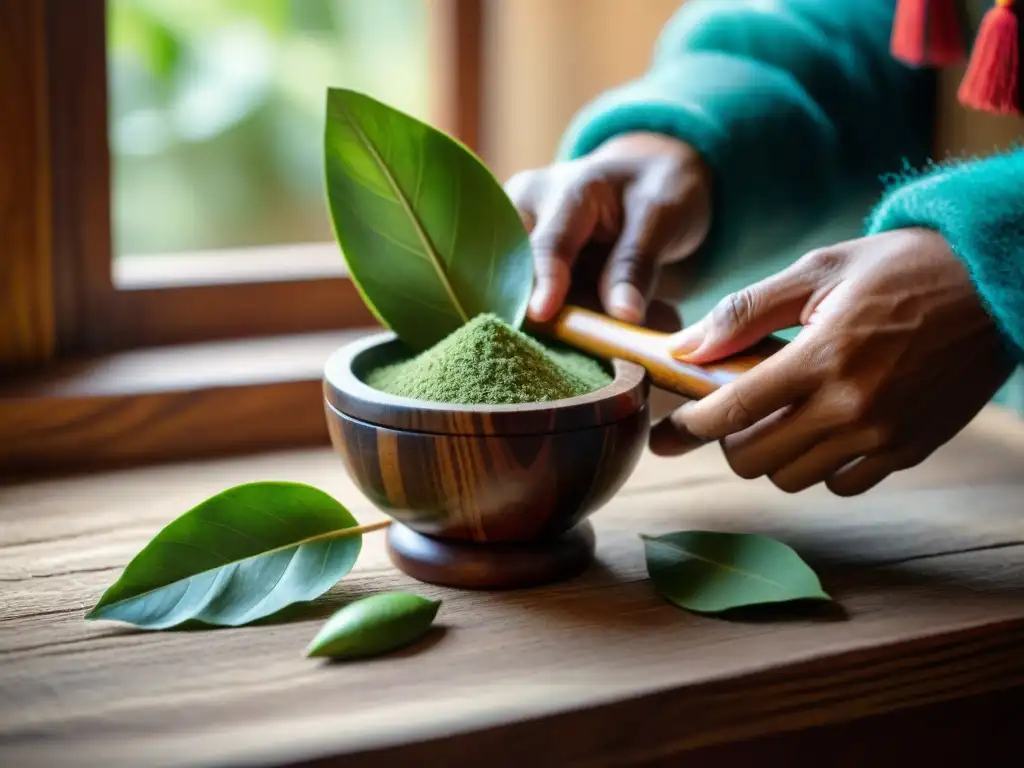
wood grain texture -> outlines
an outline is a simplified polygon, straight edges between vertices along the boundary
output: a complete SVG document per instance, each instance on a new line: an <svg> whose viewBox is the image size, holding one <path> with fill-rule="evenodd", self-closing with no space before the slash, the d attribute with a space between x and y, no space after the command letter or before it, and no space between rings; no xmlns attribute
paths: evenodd
<svg viewBox="0 0 1024 768"><path fill-rule="evenodd" d="M394 519L418 532L439 538L478 542L526 542L563 533L606 503L631 474L645 446L651 422L646 407L618 421L591 428L530 435L448 435L392 430L353 419L327 406L327 419L331 440L345 468L363 494Z"/></svg>
<svg viewBox="0 0 1024 768"><path fill-rule="evenodd" d="M38 365L52 359L55 348L50 230L51 225L47 74L45 51L45 17L43 4L32 0L9 0L0 4L0 369Z"/></svg>
<svg viewBox="0 0 1024 768"><path fill-rule="evenodd" d="M100 349L104 328L105 300L115 300L110 274L112 259L110 157L108 141L107 102L105 0L84 0L74 3L44 0L47 19L47 54L49 85L51 158L54 171L52 187L53 215L52 233L58 357L66 357Z"/></svg>
<svg viewBox="0 0 1024 768"><path fill-rule="evenodd" d="M307 445L327 445L329 440L323 414L321 383L323 363L333 349L368 333L371 329L151 349L65 363L39 373L10 378L0 386L0 477L82 471Z"/></svg>
<svg viewBox="0 0 1024 768"><path fill-rule="evenodd" d="M745 352L708 365L694 365L673 358L667 351L668 334L628 324L587 308L567 305L548 323L535 325L534 329L582 351L603 359L623 359L642 366L647 370L655 386L690 399L697 399L705 396L749 370L783 347L785 342L774 337L769 337Z"/></svg>
<svg viewBox="0 0 1024 768"><path fill-rule="evenodd" d="M326 403L335 410L359 421L396 429L447 435L530 435L595 427L625 419L645 406L649 388L643 368L625 361L613 361L614 380L610 385L584 395L553 402L506 405L464 405L428 402L395 396L369 387L363 380L367 373L381 366L400 360L404 349L390 331L359 340L338 350L328 359L324 369L324 394Z"/></svg>
<svg viewBox="0 0 1024 768"><path fill-rule="evenodd" d="M748 765L768 754L789 760L788 765L853 765L890 765L896 756L946 766L965 754L991 766L1017 744L1011 717L1020 712L1024 637L1024 424L992 408L922 466L895 476L862 498L838 499L820 489L789 497L766 483L736 480L713 446L676 461L645 456L622 491L592 520L597 534L597 564L572 582L521 592L467 592L418 584L389 567L382 537L368 537L352 575L287 624L204 632L137 633L111 624L84 622L81 617L139 548L170 519L226 486L272 477L311 483L342 499L362 523L383 519L324 449L139 470L0 488L0 765L75 766L317 765L576 766L596 765ZM725 621L683 613L657 597L646 580L639 532L654 534L686 528L750 531L774 536L795 547L818 571L843 610L833 613L751 614ZM324 665L302 658L302 650L329 613L349 600L390 589L407 589L444 600L435 631L415 648L372 662Z"/></svg>

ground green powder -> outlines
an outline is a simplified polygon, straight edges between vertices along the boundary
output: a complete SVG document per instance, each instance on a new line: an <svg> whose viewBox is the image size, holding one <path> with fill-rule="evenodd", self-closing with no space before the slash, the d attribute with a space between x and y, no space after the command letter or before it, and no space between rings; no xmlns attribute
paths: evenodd
<svg viewBox="0 0 1024 768"><path fill-rule="evenodd" d="M431 348L415 357L370 371L365 380L372 387L394 395L430 401L464 404L509 404L550 401L584 394L611 383L611 378L600 363L565 346L545 344L514 328L491 313L478 316Z"/></svg>

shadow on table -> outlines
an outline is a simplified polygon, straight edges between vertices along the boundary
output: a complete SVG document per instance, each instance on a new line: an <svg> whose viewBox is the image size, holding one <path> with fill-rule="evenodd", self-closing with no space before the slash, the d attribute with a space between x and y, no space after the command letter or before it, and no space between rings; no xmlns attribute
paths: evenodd
<svg viewBox="0 0 1024 768"><path fill-rule="evenodd" d="M805 601L745 607L714 615L698 614L679 609L657 594L647 577L636 578L636 569L624 574L598 559L585 574L571 581L536 589L492 593L492 600L559 622L591 630L616 632L653 630L684 622L716 620L739 624L804 623L831 623L851 620L875 594L880 599L959 603L1011 602L1024 604L1024 541L1007 540L952 549L916 547L905 557L891 557L900 549L889 546L892 530L869 531L844 544L829 539L825 530L799 532L790 529L783 538L820 574L825 589L835 598L835 602ZM737 510L732 518L755 519L757 510Z"/></svg>

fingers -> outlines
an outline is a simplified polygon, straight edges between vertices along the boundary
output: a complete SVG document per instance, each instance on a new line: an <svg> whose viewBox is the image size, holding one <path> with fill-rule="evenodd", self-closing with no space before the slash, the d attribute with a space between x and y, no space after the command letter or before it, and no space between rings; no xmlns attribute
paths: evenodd
<svg viewBox="0 0 1024 768"><path fill-rule="evenodd" d="M698 437L687 430L680 415L682 409L678 409L671 414L654 425L651 430L649 438L649 448L655 455L665 457L680 456L704 445L709 441Z"/></svg>
<svg viewBox="0 0 1024 768"><path fill-rule="evenodd" d="M504 185L504 190L516 208L527 232L531 234L536 225L536 218L537 196L534 192L535 184L535 174L531 172L521 172L512 176Z"/></svg>
<svg viewBox="0 0 1024 768"><path fill-rule="evenodd" d="M657 282L661 264L682 260L700 245L708 230L709 206L704 188L695 182L685 183L685 179L663 179L657 174L652 174L627 191L625 195L622 230L610 254L600 281L601 301L607 313L623 321L638 324L643 321ZM669 184L674 191L666 194L664 190Z"/></svg>
<svg viewBox="0 0 1024 768"><path fill-rule="evenodd" d="M991 395L1005 379L1005 372L995 369L987 371L979 367L976 380L982 382L981 386L968 393L954 384L954 380L947 377L932 386L945 395L939 399L945 404L937 418L934 413L922 426L920 414L910 405L902 411L902 417L918 424L911 433L909 442L881 443L885 448L875 451L862 451L863 457L853 462L848 462L825 481L828 488L837 495L847 497L861 494L878 485L891 474L918 466L958 433L988 402ZM879 435L876 430L875 438L895 437L900 430L890 430L890 435Z"/></svg>
<svg viewBox="0 0 1024 768"><path fill-rule="evenodd" d="M780 273L723 298L705 318L674 336L669 342L670 354L692 363L706 363L741 352L774 332L800 324L801 313L814 294L817 286L814 273L799 268L799 263Z"/></svg>
<svg viewBox="0 0 1024 768"><path fill-rule="evenodd" d="M879 447L879 433L875 430L866 429L852 434L839 434L819 443L807 452L782 466L766 473L777 487L788 493L797 493L838 475L844 467L870 454Z"/></svg>
<svg viewBox="0 0 1024 768"><path fill-rule="evenodd" d="M680 420L688 431L704 439L717 440L742 431L782 409L799 403L811 395L818 387L820 374L808 359L807 345L799 337L773 356L701 400L689 403L681 409Z"/></svg>
<svg viewBox="0 0 1024 768"><path fill-rule="evenodd" d="M845 466L833 474L825 481L828 489L837 495L847 497L862 494L879 484L891 474L917 466L931 453L914 446L894 451L865 456Z"/></svg>
<svg viewBox="0 0 1024 768"><path fill-rule="evenodd" d="M531 182L529 174L513 177L506 186L506 190L516 206L530 235L534 261L535 283L528 310L531 319L542 322L550 319L565 301L572 281L572 267L581 249L590 239L597 227L602 207L601 197L608 194L601 182L582 179L577 175L554 187L547 187L542 193L533 188L537 182Z"/></svg>
<svg viewBox="0 0 1024 768"><path fill-rule="evenodd" d="M828 435L829 429L812 405L805 403L779 410L748 429L724 438L722 444L728 462L735 473L745 479L753 479L773 473L810 451Z"/></svg>
<svg viewBox="0 0 1024 768"><path fill-rule="evenodd" d="M656 257L649 251L639 250L631 243L624 243L620 240L614 248L606 265L601 281L601 298L605 311L610 315L628 323L641 324L646 317L648 301L653 293L657 279L657 271Z"/></svg>

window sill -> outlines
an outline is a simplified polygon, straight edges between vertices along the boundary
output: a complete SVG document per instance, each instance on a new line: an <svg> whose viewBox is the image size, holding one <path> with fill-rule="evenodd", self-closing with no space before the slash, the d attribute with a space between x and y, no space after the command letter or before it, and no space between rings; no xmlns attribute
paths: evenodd
<svg viewBox="0 0 1024 768"><path fill-rule="evenodd" d="M277 283L287 281L303 281L347 277L348 273L337 244L332 242L266 246L184 253L134 255L114 259L112 276L115 287L120 290L164 289L227 284Z"/></svg>
<svg viewBox="0 0 1024 768"><path fill-rule="evenodd" d="M378 329L365 328L128 351L62 365L0 385L0 476L8 477L85 471L328 443L328 435L322 412L321 375L324 361L335 348Z"/></svg>

